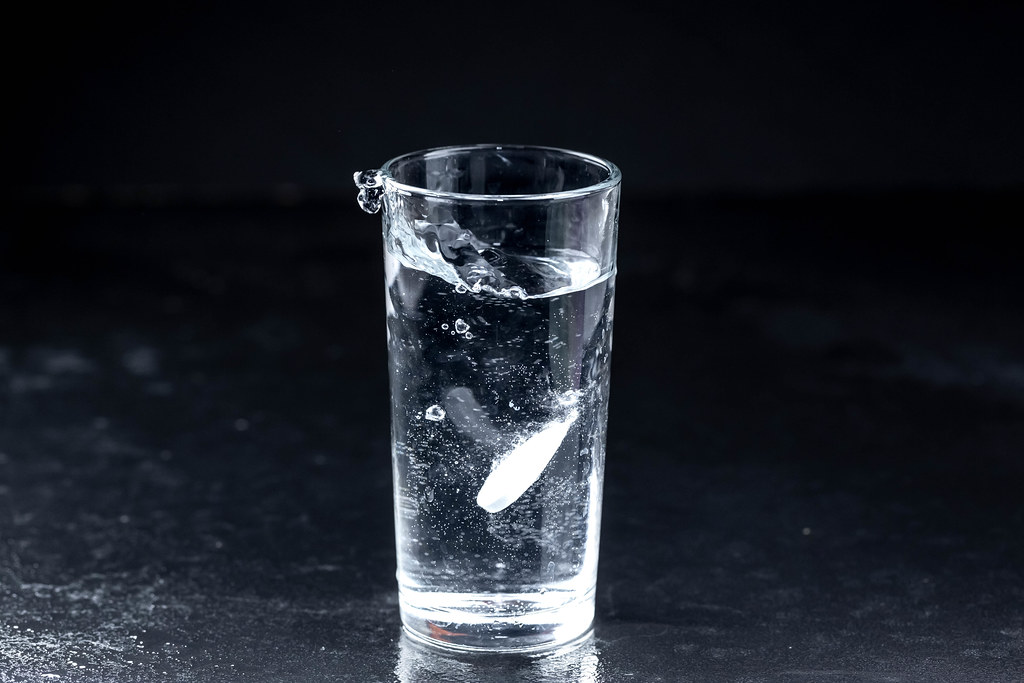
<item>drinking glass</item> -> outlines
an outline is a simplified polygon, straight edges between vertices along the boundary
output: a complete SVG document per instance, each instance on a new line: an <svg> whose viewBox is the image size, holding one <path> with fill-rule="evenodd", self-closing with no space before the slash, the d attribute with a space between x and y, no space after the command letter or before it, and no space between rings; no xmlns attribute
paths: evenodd
<svg viewBox="0 0 1024 683"><path fill-rule="evenodd" d="M502 145L478 145L431 149L394 158L379 169L355 173L361 207L372 214L382 208L390 381L394 499L400 612L407 633L423 642L461 650L534 651L560 647L586 637L593 623L604 466L613 316L620 173L614 164L593 156L555 148Z"/></svg>

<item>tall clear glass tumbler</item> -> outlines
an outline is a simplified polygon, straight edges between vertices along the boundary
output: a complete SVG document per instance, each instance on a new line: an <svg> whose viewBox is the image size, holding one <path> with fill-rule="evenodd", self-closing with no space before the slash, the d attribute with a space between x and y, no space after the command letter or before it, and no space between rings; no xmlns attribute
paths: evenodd
<svg viewBox="0 0 1024 683"><path fill-rule="evenodd" d="M585 154L544 147L481 145L435 149L396 157L379 169L355 173L361 207L372 213L383 208L387 325L391 392L394 495L400 607L403 624L412 637L447 648L488 651L536 651L560 647L587 636L593 623L606 435L620 181L620 171L611 163Z"/></svg>

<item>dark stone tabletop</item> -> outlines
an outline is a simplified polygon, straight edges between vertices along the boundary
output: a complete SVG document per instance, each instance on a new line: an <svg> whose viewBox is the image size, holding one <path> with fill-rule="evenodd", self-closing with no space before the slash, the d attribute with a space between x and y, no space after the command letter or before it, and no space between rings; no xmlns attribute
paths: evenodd
<svg viewBox="0 0 1024 683"><path fill-rule="evenodd" d="M1023 225L1019 195L925 195L629 200L623 204L607 472L595 637L574 652L544 657L453 657L418 648L400 633L394 573L381 253L378 219L341 205L78 208L7 207L0 233L0 681L193 681L827 681L1019 681L1024 679L1024 257L1000 232Z"/></svg>

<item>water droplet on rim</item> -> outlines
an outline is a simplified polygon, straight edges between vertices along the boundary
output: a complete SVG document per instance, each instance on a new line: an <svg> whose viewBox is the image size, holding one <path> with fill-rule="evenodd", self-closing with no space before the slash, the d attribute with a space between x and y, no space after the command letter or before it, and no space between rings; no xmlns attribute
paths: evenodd
<svg viewBox="0 0 1024 683"><path fill-rule="evenodd" d="M368 213L377 213L381 207L381 200L383 193L383 176L378 169L353 173L353 181L359 189L357 200L361 208Z"/></svg>

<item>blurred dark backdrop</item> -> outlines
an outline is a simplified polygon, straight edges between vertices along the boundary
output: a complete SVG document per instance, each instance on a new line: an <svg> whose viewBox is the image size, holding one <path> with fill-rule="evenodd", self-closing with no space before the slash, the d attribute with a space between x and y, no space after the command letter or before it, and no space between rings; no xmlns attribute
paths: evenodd
<svg viewBox="0 0 1024 683"><path fill-rule="evenodd" d="M35 4L8 17L6 56L9 124L4 128L7 189L72 202L104 197L125 200L268 192L285 201L350 191L350 171L378 165L395 154L436 145L472 142L523 142L576 148L613 159L623 168L628 194L782 192L924 188L996 189L1024 183L1021 5L1013 2L763 3L746 0L693 3L352 3L299 1L286 3L234 2Z"/></svg>

